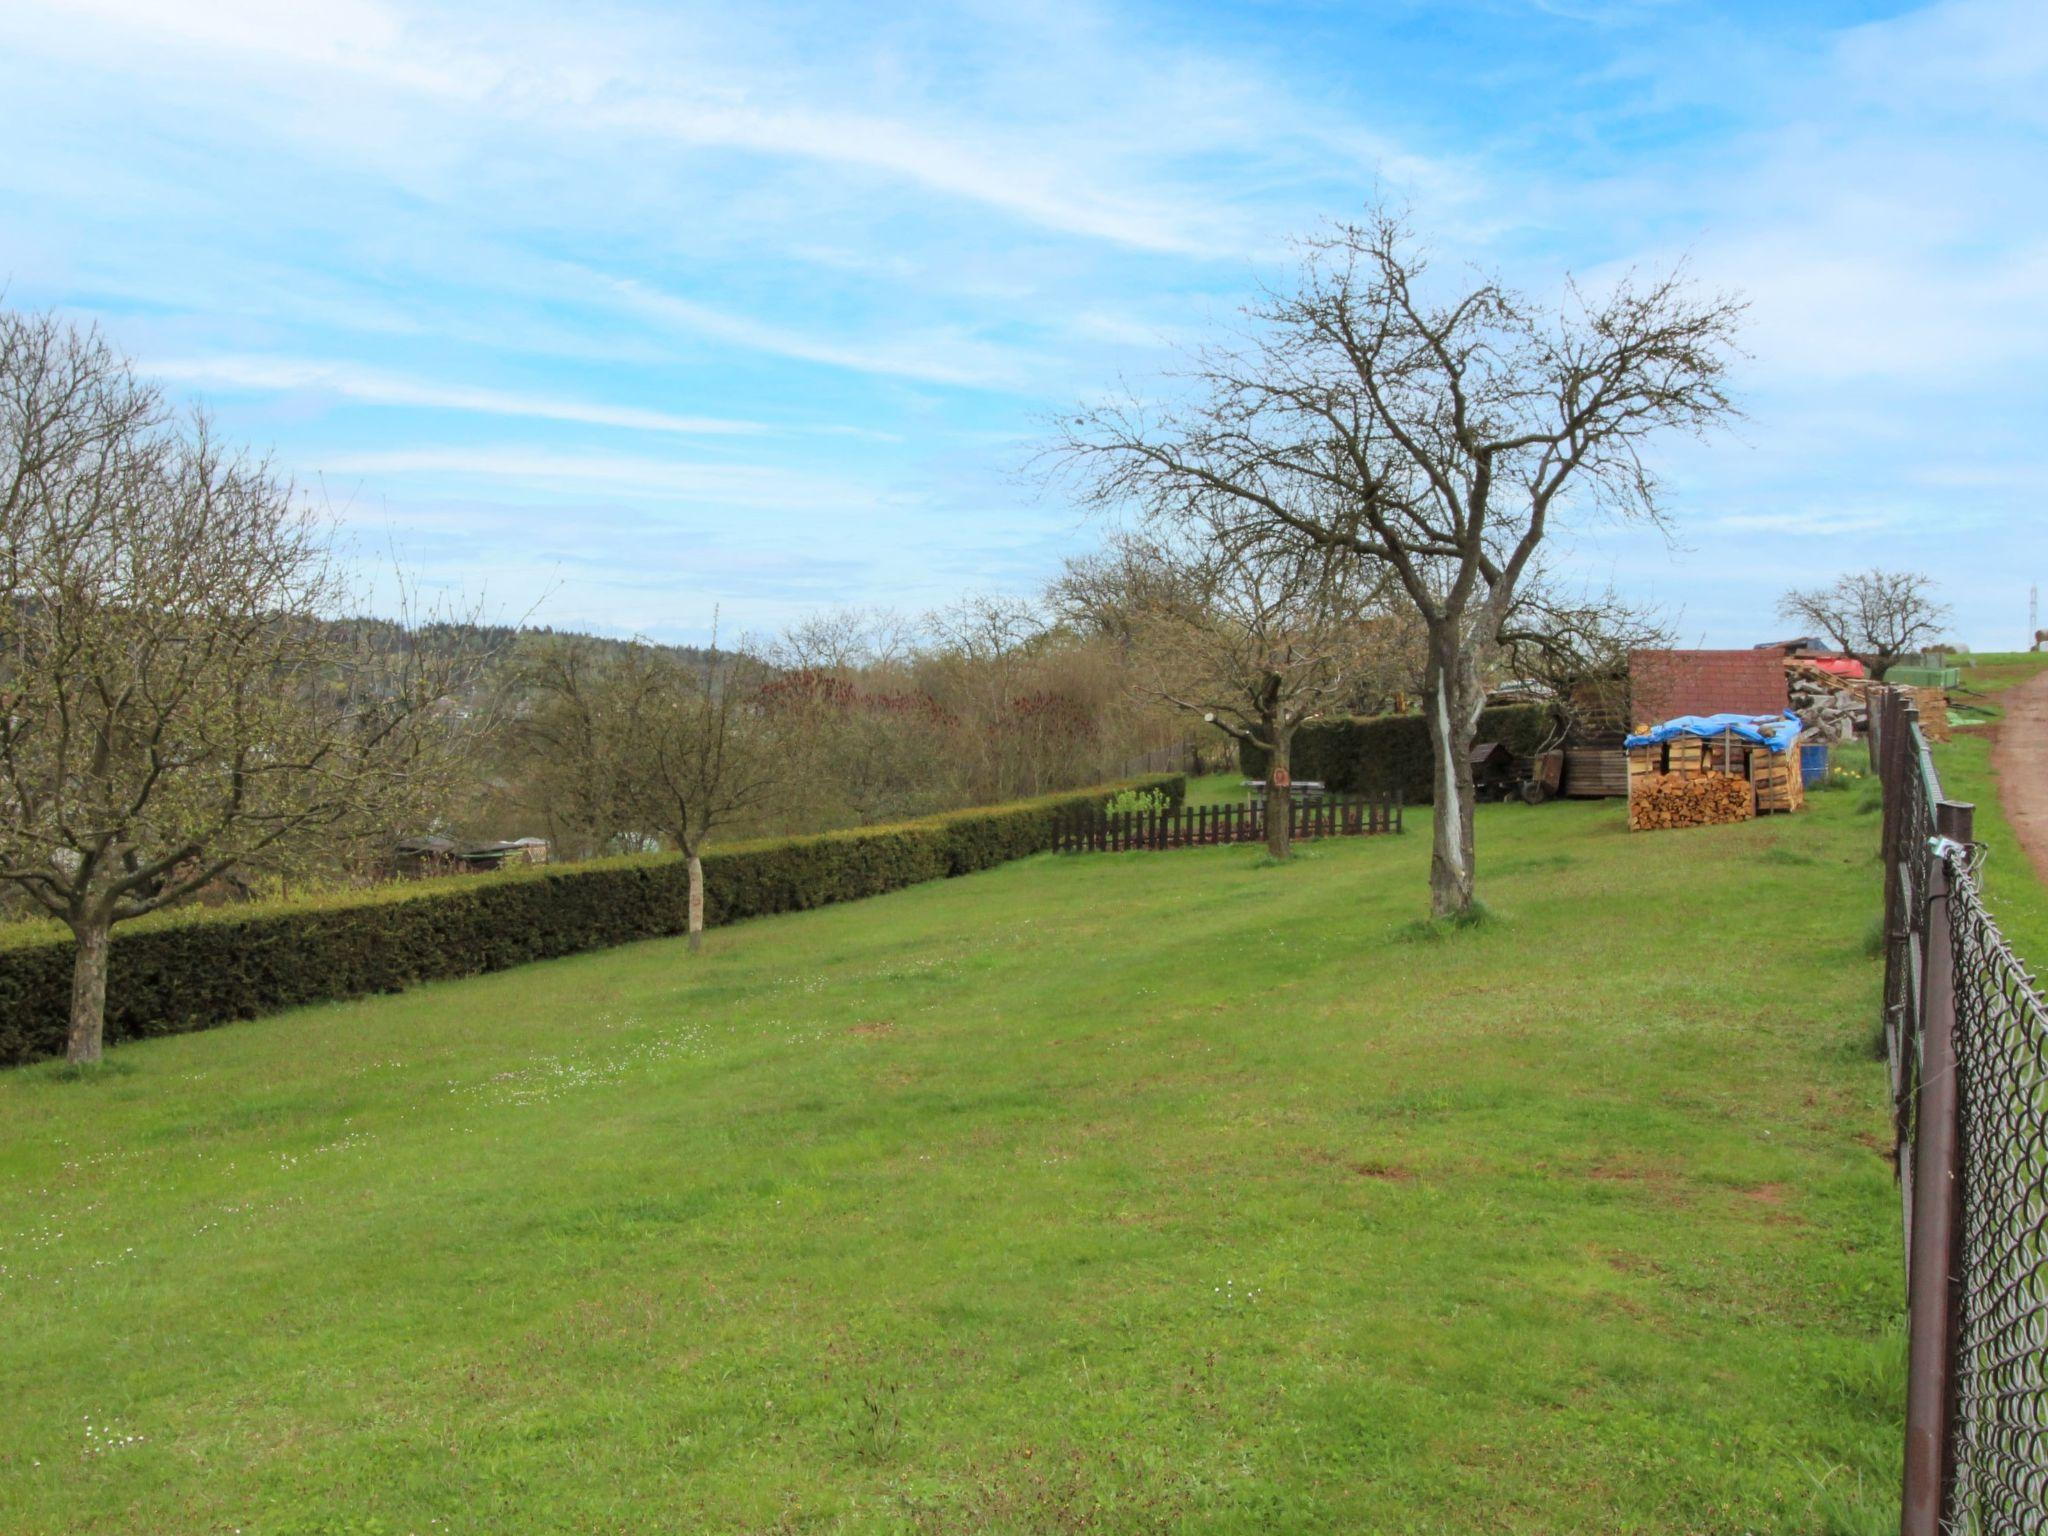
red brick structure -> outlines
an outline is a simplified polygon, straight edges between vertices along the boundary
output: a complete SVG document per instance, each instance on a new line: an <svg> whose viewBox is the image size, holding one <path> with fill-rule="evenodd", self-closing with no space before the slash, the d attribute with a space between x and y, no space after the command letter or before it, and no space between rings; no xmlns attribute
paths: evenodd
<svg viewBox="0 0 2048 1536"><path fill-rule="evenodd" d="M1726 713L1781 714L1788 706L1788 687L1782 652L1775 650L1637 650L1629 653L1630 711L1634 726L1653 725L1677 716Z"/></svg>

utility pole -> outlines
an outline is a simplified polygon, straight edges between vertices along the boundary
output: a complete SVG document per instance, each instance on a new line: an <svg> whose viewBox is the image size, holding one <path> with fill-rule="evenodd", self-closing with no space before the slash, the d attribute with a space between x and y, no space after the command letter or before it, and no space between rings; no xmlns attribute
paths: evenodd
<svg viewBox="0 0 2048 1536"><path fill-rule="evenodd" d="M2042 641L2042 634L2039 621L2039 591L2038 582L2030 586L2029 613L2028 627L2031 650L2039 651Z"/></svg>

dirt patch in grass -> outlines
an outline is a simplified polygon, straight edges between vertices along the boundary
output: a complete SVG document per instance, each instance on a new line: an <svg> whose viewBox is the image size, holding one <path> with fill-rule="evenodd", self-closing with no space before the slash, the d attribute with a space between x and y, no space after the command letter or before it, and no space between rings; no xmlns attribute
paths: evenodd
<svg viewBox="0 0 2048 1536"><path fill-rule="evenodd" d="M1413 1169L1400 1165L1377 1160L1359 1160L1349 1156L1318 1149L1312 1149L1303 1153L1304 1160L1317 1166L1338 1168L1358 1177L1390 1182L1406 1183L1416 1181L1417 1175Z"/></svg>

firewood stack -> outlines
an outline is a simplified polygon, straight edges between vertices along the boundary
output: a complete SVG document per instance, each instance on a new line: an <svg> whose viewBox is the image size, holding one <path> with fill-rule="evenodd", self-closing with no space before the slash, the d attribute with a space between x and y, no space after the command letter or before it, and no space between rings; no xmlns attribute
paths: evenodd
<svg viewBox="0 0 2048 1536"><path fill-rule="evenodd" d="M1946 691L1938 687L1915 687L1908 690L1919 710L1919 719L1924 737L1933 742L1946 742L1952 739Z"/></svg>
<svg viewBox="0 0 2048 1536"><path fill-rule="evenodd" d="M1658 830L1746 821L1762 813L1796 811L1804 806L1804 791L1798 749L1779 753L1745 743L1730 732L1714 738L1680 736L1664 744L1646 744L1628 749L1630 830Z"/></svg>
<svg viewBox="0 0 2048 1536"><path fill-rule="evenodd" d="M1832 673L1808 660L1788 657L1785 663L1789 702L1815 740L1830 742L1851 741L1860 729L1867 727L1869 690L1873 686L1868 679L1845 677Z"/></svg>
<svg viewBox="0 0 2048 1536"><path fill-rule="evenodd" d="M1749 780L1754 789L1757 813L1794 812L1804 807L1804 783L1798 748L1782 753L1773 753L1763 748L1752 748L1749 754Z"/></svg>
<svg viewBox="0 0 2048 1536"><path fill-rule="evenodd" d="M1706 770L1689 775L1649 773L1633 780L1629 808L1631 830L1659 830L1725 824L1749 820L1755 815L1756 797L1749 782L1739 776Z"/></svg>

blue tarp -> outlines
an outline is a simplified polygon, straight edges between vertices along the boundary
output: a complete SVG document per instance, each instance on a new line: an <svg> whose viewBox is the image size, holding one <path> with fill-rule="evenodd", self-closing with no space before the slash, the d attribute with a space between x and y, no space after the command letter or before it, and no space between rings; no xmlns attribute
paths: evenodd
<svg viewBox="0 0 2048 1536"><path fill-rule="evenodd" d="M1717 740L1726 735L1753 745L1760 745L1775 753L1784 753L1792 747L1802 729L1802 721L1788 709L1783 718L1737 714L1677 717L1655 726L1646 733L1626 737L1627 747L1665 743L1683 735Z"/></svg>

